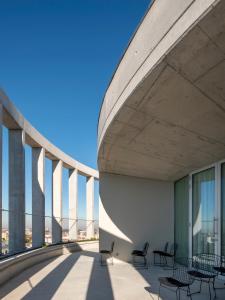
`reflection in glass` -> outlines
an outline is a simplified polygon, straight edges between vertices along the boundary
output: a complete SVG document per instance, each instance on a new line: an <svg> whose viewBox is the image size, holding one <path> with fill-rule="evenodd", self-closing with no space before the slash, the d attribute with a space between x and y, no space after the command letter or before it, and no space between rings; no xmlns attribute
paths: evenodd
<svg viewBox="0 0 225 300"><path fill-rule="evenodd" d="M193 249L193 256L200 253L207 253L211 254L215 253L215 230L214 226L215 206L215 168L210 168L194 175L193 174L192 191L192 205L193 243L192 245Z"/></svg>
<svg viewBox="0 0 225 300"><path fill-rule="evenodd" d="M224 162L221 166L221 255L225 255L225 164Z"/></svg>

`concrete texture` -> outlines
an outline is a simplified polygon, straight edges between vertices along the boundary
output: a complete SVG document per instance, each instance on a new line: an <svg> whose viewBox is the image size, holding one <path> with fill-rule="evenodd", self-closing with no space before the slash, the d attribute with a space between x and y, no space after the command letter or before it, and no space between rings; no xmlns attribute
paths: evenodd
<svg viewBox="0 0 225 300"><path fill-rule="evenodd" d="M68 300L72 299L83 300L135 300L139 299L146 300L150 299L154 300L158 299L158 276L171 276L171 271L165 271L161 268L151 266L148 270L134 268L131 264L117 262L113 265L102 267L99 263L99 256L94 247L90 250L61 256L57 258L39 264L25 271L0 288L0 298L6 300L15 300L20 299L27 300L31 299L33 300L64 299ZM175 299L175 293L162 288L160 300L170 300ZM194 296L195 300L204 300L209 299L207 286L203 284L203 292ZM218 300L225 298L225 290L218 290ZM193 291L198 288L199 283L195 283L192 288ZM182 292L182 299L189 299L184 292ZM218 286L222 286L222 282L217 282Z"/></svg>
<svg viewBox="0 0 225 300"><path fill-rule="evenodd" d="M32 148L32 215L33 213L32 222L32 247L40 247L44 244L45 240L45 183L45 150L42 148Z"/></svg>
<svg viewBox="0 0 225 300"><path fill-rule="evenodd" d="M86 218L87 222L86 227L86 237L89 238L93 238L94 236L94 177L87 177L86 182Z"/></svg>
<svg viewBox="0 0 225 300"><path fill-rule="evenodd" d="M76 240L77 236L77 229L78 207L78 173L76 169L75 170L73 169L74 170L69 170L69 239L72 240Z"/></svg>
<svg viewBox="0 0 225 300"><path fill-rule="evenodd" d="M62 161L58 160L56 161L52 161L52 243L58 243L62 241L62 166Z"/></svg>
<svg viewBox="0 0 225 300"><path fill-rule="evenodd" d="M127 262L131 260L130 254L134 248L141 249L146 241L150 243L150 250L163 248L166 241L172 243L174 239L173 195L173 182L160 181L138 178L127 176L122 176L104 173L100 175L100 196L99 219L100 248L105 249L109 248L112 242L115 241L115 253L116 257Z"/></svg>
<svg viewBox="0 0 225 300"><path fill-rule="evenodd" d="M24 132L21 130L14 130L10 129L9 132L9 249L10 253L19 252L25 250L25 163Z"/></svg>
<svg viewBox="0 0 225 300"><path fill-rule="evenodd" d="M223 129L225 125L225 107L224 103L225 95L224 83L225 57L225 1L204 0L186 1L175 0L172 7L169 1L156 0L145 17L129 46L113 78L105 96L99 120L98 134L99 142L98 163L100 171L104 172L148 178L174 181L195 170L225 158L225 133Z"/></svg>

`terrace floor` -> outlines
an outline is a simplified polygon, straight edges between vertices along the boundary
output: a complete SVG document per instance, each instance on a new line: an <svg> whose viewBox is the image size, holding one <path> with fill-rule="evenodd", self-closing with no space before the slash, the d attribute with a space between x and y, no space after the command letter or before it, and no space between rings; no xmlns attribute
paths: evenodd
<svg viewBox="0 0 225 300"><path fill-rule="evenodd" d="M0 299L17 299L32 300L59 299L67 300L71 299L82 300L140 300L158 299L158 277L169 275L171 271L165 271L159 267L150 267L148 270L144 269L137 269L129 264L115 261L114 265L100 266L99 261L99 256L96 247L85 251L61 256L36 265L30 268L11 280L0 288ZM162 289L160 299L175 299L175 294L165 289ZM203 292L193 296L193 299L200 300L210 299L205 286ZM223 290L218 290L218 299L225 299L225 289ZM182 292L182 299L190 299ZM193 289L198 288L197 284L193 284ZM224 282L217 282L222 286Z"/></svg>

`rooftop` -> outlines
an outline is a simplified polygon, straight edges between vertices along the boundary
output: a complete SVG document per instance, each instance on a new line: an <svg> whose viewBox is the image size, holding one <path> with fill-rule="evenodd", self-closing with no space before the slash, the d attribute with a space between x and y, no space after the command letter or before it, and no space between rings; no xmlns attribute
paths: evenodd
<svg viewBox="0 0 225 300"><path fill-rule="evenodd" d="M84 251L66 255L62 255L54 259L49 260L36 265L23 272L18 276L12 279L0 289L0 299L21 299L25 300L46 299L54 299L101 300L110 299L122 300L127 299L132 300L143 299L141 300L158 299L158 277L170 275L171 271L166 271L159 267L150 266L149 270L143 269L136 269L130 264L114 260L114 265L101 266L99 262L99 256L96 244L89 247L88 251ZM174 299L174 293L162 288L160 299ZM209 298L207 286L203 288L202 293L193 297L197 300ZM224 299L225 295L225 290L218 290L218 299ZM189 299L185 295L182 291L182 299ZM198 288L197 284L193 284L193 290Z"/></svg>

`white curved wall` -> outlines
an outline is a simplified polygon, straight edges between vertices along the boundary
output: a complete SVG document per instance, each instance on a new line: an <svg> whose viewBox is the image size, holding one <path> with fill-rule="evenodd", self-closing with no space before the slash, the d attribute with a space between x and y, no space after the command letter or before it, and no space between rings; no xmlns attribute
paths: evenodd
<svg viewBox="0 0 225 300"><path fill-rule="evenodd" d="M132 177L128 176L121 176L112 174L102 173L100 176L100 200L99 219L100 249L108 249L113 241L115 242L114 256L121 260L130 261L132 249L142 249L143 245L147 240L150 244L149 257L152 261L151 251L157 249L162 249L166 241L172 243L174 239L173 193L173 183Z"/></svg>

